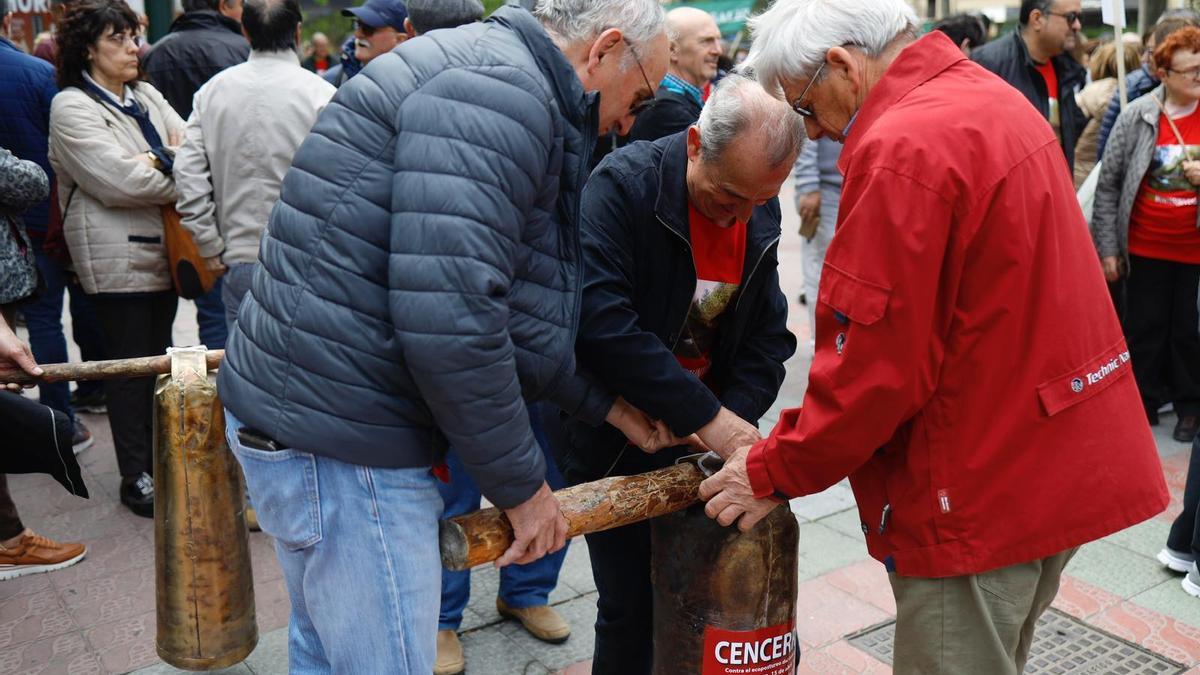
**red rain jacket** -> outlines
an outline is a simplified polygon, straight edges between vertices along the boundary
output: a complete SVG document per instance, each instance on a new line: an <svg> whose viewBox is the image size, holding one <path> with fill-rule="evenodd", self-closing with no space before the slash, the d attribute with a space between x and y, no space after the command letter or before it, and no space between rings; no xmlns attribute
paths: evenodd
<svg viewBox="0 0 1200 675"><path fill-rule="evenodd" d="M851 130L839 163L845 179L836 233L824 263L816 315L816 352L802 409L786 410L770 437L752 447L747 465L756 496L794 497L819 492L849 475L871 554L905 576L936 577L966 575L1041 558L1133 525L1165 509L1168 499L1162 469L1129 363L1129 356L1059 144L1050 126L1019 92L969 60L941 33L933 33L904 49L869 95Z"/></svg>

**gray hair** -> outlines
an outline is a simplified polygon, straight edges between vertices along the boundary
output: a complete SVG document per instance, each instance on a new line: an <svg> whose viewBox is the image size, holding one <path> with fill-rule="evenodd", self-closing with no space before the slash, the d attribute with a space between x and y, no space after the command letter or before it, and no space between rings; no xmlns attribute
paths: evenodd
<svg viewBox="0 0 1200 675"><path fill-rule="evenodd" d="M532 12L552 34L571 44L592 41L607 29L616 28L634 45L640 57L647 44L664 31L665 13L658 0L539 0ZM633 65L632 55L628 53L621 66L627 69Z"/></svg>
<svg viewBox="0 0 1200 675"><path fill-rule="evenodd" d="M768 10L750 20L749 24L753 37L753 46L741 69L752 73L768 90L777 91L782 78L795 79L811 77L825 60L829 49L840 46L855 46L872 58L880 56L894 40L903 35L917 37L918 21L916 14L906 0L776 0Z"/></svg>
<svg viewBox="0 0 1200 675"><path fill-rule="evenodd" d="M799 154L805 135L804 119L788 106L770 95L754 80L739 74L729 74L719 81L705 104L697 124L700 136L700 153L705 161L719 162L724 153L738 136L744 133L756 133L765 140L764 147L768 150L767 163L773 168L785 163L791 165Z"/></svg>

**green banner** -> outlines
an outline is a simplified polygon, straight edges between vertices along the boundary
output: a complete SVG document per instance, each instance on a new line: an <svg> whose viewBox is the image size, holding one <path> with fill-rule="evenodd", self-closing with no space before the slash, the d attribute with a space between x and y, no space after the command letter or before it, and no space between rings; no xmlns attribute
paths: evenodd
<svg viewBox="0 0 1200 675"><path fill-rule="evenodd" d="M672 3L663 8L668 10L680 7L694 7L707 12L713 16L717 22L723 36L731 36L742 29L747 19L751 16L755 0L696 0L692 1Z"/></svg>

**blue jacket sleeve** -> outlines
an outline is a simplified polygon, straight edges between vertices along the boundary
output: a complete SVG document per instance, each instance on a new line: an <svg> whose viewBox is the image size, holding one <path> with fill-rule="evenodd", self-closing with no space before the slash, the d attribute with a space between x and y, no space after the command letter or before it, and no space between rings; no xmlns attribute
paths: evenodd
<svg viewBox="0 0 1200 675"><path fill-rule="evenodd" d="M391 318L408 367L426 405L483 495L500 508L510 508L527 500L542 485L545 469L544 458L531 430L516 367L515 348L508 331L510 309L507 300L522 251L524 224L555 169L551 162L556 121L542 84L516 67L481 71L454 69L435 75L406 97L397 114L388 277ZM367 68L354 79L372 79L380 71Z"/></svg>

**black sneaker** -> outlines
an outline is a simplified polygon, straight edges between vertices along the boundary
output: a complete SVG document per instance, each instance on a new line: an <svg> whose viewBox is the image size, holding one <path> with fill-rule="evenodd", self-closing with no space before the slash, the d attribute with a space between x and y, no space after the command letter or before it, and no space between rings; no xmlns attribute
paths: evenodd
<svg viewBox="0 0 1200 675"><path fill-rule="evenodd" d="M1183 443L1190 443L1195 438L1200 427L1200 418L1193 415L1180 417L1175 427L1173 433L1174 440Z"/></svg>
<svg viewBox="0 0 1200 675"><path fill-rule="evenodd" d="M136 476L123 478L120 490L120 501L136 515L148 518L154 517L154 486L153 479L148 473L144 472Z"/></svg>
<svg viewBox="0 0 1200 675"><path fill-rule="evenodd" d="M70 403L74 411L95 414L103 414L107 413L106 398L103 388L96 388L89 393L81 395L78 389L71 393Z"/></svg>

